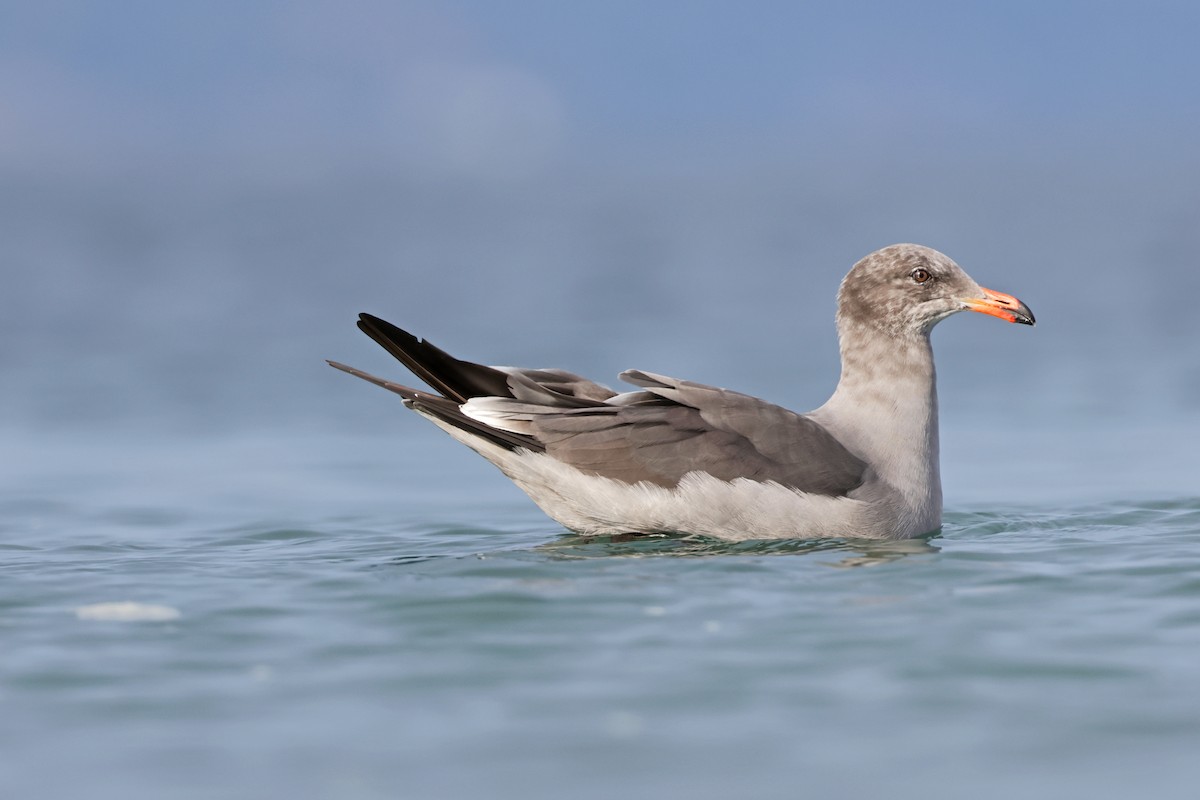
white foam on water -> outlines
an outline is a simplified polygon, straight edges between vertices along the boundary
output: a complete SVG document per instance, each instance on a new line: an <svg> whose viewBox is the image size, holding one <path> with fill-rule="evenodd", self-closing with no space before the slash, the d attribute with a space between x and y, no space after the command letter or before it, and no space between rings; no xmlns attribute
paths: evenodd
<svg viewBox="0 0 1200 800"><path fill-rule="evenodd" d="M78 619L85 620L127 622L152 621L168 621L180 618L181 614L177 609L169 606L124 601L96 603L78 607L74 610Z"/></svg>

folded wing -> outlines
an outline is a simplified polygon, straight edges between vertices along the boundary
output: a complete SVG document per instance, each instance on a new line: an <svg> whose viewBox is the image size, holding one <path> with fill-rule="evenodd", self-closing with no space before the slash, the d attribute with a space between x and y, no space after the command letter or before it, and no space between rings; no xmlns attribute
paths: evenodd
<svg viewBox="0 0 1200 800"><path fill-rule="evenodd" d="M863 483L866 465L813 419L744 394L640 371L623 372L622 379L642 388L620 395L608 388L563 371L489 367L462 361L380 319L362 314L360 327L439 393L434 395L379 379L341 365L333 365L399 393L407 405L503 447L541 452L580 470L631 484L643 481L672 488L689 472L703 472L722 480L746 479L775 482L798 491L833 496L844 495Z"/></svg>

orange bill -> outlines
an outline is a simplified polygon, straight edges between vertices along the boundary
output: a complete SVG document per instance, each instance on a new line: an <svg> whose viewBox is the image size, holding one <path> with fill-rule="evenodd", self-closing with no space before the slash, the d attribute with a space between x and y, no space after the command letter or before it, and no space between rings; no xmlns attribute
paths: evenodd
<svg viewBox="0 0 1200 800"><path fill-rule="evenodd" d="M983 297L966 299L964 303L968 309L982 313L998 317L1009 322L1031 325L1035 325L1035 319L1029 308L1021 301L1010 295L983 288Z"/></svg>

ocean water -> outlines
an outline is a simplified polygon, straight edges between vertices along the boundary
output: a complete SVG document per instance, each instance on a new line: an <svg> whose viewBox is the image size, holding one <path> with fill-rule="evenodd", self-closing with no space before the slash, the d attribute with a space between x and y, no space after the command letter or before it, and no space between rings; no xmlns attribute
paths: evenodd
<svg viewBox="0 0 1200 800"><path fill-rule="evenodd" d="M224 435L11 432L0 479L0 794L5 797L210 798L891 797L1192 797L1200 774L1200 494L1185 492L1188 445L1177 437L1180 417L1088 449L1094 419L1026 431L1022 450L977 420L944 428L947 514L939 535L898 544L834 541L727 544L686 538L584 539L556 527L494 470L378 392L379 434L280 429ZM1130 477L1113 469L1137 457L1139 443L1161 455ZM374 389L346 381L347 393Z"/></svg>

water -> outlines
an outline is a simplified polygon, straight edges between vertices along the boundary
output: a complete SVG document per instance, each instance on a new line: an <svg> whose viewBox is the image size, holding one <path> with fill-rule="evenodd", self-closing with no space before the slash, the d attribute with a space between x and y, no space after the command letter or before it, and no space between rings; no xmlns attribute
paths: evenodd
<svg viewBox="0 0 1200 800"><path fill-rule="evenodd" d="M947 431L949 509L941 535L905 543L785 542L727 544L669 537L589 540L569 535L543 516L498 474L416 419L399 419L404 436L262 432L228 437L12 434L0 503L0 788L4 797L497 797L729 796L1063 797L1188 797L1199 777L1200 693L1194 690L1200 643L1200 497L1180 492L1151 499L1133 483L1127 498L1070 503L1044 490L1046 475L1097 463L1093 452L1046 447L1041 472L983 441L1003 485L976 470L979 439L963 444L973 425ZM175 618L106 620L119 601L141 604L123 611ZM1145 486L1170 480L1147 473Z"/></svg>

